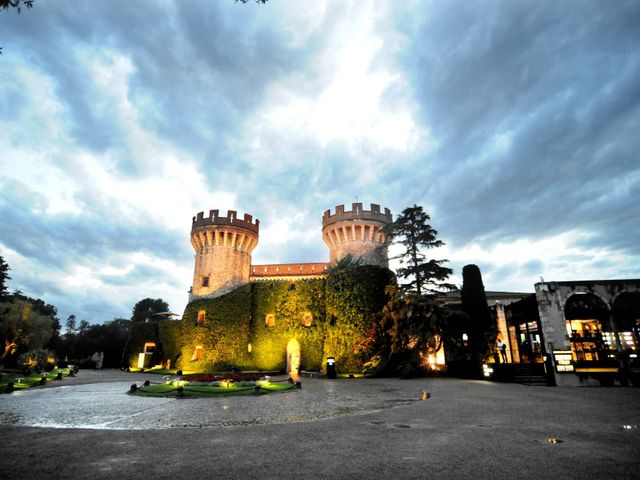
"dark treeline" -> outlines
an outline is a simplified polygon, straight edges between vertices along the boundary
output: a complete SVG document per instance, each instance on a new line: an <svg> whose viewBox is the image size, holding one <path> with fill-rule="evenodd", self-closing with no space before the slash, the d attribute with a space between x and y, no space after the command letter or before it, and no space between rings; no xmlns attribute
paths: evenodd
<svg viewBox="0 0 640 480"><path fill-rule="evenodd" d="M60 365L71 364L86 368L94 368L99 357L102 368L119 368L123 366L123 354L133 321L140 322L147 322L159 320L158 313L167 312L169 307L162 299L146 298L136 303L132 310L132 319L115 318L102 324L92 324L86 320L77 321L76 316L71 314L67 319L63 333L56 307L40 299L28 297L18 290L10 294L7 287L11 269L0 255L0 343L0 365L5 367L42 369L51 368L56 364Z"/></svg>

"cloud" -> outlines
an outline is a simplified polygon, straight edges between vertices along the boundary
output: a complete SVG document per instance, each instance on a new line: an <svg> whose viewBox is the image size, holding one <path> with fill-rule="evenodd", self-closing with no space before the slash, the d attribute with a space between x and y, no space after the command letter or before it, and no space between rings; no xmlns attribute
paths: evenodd
<svg viewBox="0 0 640 480"><path fill-rule="evenodd" d="M618 1L615 5L538 2L314 2L304 8L275 0L256 9L230 2L77 1L72 9L45 2L19 15L0 14L2 56L0 60L0 223L0 252L13 268L11 286L58 306L62 316L72 313L96 322L128 314L136 301L147 296L164 298L180 312L191 280L190 218L199 211L234 209L261 219L260 243L254 252L254 263L324 261L329 253L321 238L321 212L356 200L388 207L396 214L415 203L424 206L448 248L431 253L437 258L449 258L457 273L467 262L480 265L487 290L530 290L541 275L551 279L639 276L640 174L636 120L640 104L639 10L633 1Z"/></svg>

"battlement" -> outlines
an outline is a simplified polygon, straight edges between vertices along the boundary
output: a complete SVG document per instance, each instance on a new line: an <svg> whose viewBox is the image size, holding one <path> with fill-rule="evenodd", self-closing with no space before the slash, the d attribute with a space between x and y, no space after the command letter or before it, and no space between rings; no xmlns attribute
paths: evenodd
<svg viewBox="0 0 640 480"><path fill-rule="evenodd" d="M197 229L208 226L231 226L248 230L258 235L260 222L257 218L253 224L253 216L245 213L242 220L238 216L237 211L229 210L227 216L219 216L219 210L215 210L209 210L209 217L204 217L204 212L199 212L196 216L192 217L192 233Z"/></svg>
<svg viewBox="0 0 640 480"><path fill-rule="evenodd" d="M331 215L331 210L326 210L323 215L322 222L323 228L327 226L341 221L350 220L366 220L380 222L385 224L393 222L391 211L387 208L382 212L379 204L371 204L370 210L363 210L363 203L352 203L352 211L345 211L344 205L340 205L336 206L334 215Z"/></svg>

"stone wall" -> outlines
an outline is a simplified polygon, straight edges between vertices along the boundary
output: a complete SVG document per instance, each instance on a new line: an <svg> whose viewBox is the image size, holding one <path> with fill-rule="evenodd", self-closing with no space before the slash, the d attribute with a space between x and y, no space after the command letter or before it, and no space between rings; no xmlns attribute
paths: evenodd
<svg viewBox="0 0 640 480"><path fill-rule="evenodd" d="M330 250L330 263L334 264L343 258L349 255L355 258L360 258L363 264L376 265L388 268L387 240L383 230L385 226L392 222L391 212L387 209L382 213L379 205L372 204L370 210L364 210L361 203L352 203L352 211L345 211L344 206L340 205L336 207L336 213L332 216L329 210L325 211L323 218L323 239Z"/></svg>

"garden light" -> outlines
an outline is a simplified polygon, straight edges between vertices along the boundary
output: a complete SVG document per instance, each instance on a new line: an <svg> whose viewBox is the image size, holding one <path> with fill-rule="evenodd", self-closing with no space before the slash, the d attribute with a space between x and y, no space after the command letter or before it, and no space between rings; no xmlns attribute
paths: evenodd
<svg viewBox="0 0 640 480"><path fill-rule="evenodd" d="M435 356L431 354L428 357L428 362L431 369L434 370L437 368Z"/></svg>

